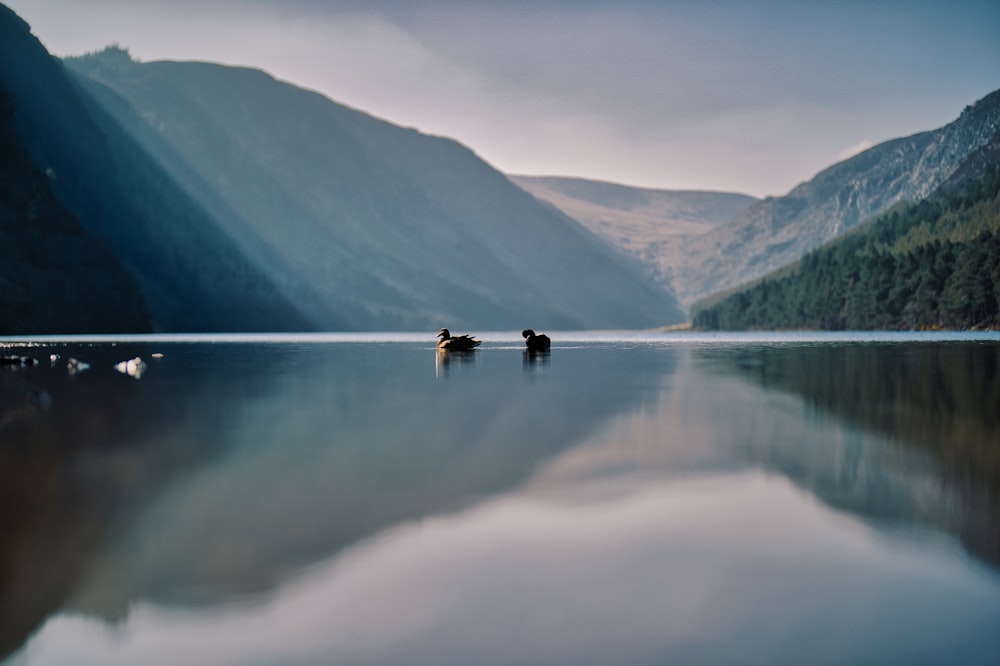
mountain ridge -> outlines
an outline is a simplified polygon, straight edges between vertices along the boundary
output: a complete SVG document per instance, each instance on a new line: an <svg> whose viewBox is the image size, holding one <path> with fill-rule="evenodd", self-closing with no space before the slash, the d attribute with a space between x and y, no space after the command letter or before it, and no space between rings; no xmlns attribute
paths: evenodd
<svg viewBox="0 0 1000 666"><path fill-rule="evenodd" d="M657 190L573 178L503 175L457 141L397 126L256 69L201 62L138 62L120 47L62 60L50 56L22 19L0 5L0 79L19 109L16 128L39 171L51 174L52 191L87 231L104 239L139 284L156 330L432 330L445 324L454 328L646 328L685 320L679 306L762 276L900 202L919 200L957 175L959 167L1000 127L1000 90L983 97L945 127L887 141L824 169L783 196L760 200L735 193Z"/></svg>
<svg viewBox="0 0 1000 666"><path fill-rule="evenodd" d="M660 272L656 262L656 246L673 237L705 233L726 222L737 213L758 200L748 195L708 190L672 190L634 187L617 183L570 177L509 175L513 183L574 218L592 232L641 261L656 280Z"/></svg>
<svg viewBox="0 0 1000 666"><path fill-rule="evenodd" d="M411 329L451 327L505 327L531 325L555 328L647 327L684 318L667 293L648 283L637 266L567 216L543 206L459 143L390 124L253 69L194 62L135 62L118 49L64 60L78 81L180 183L204 182L197 201L211 212L231 237L258 237L272 258L250 252L253 261L286 285L294 285L297 275L321 296L312 303L341 303L357 327ZM133 110L131 118L113 102L117 96ZM321 322L323 314L303 308Z"/></svg>
<svg viewBox="0 0 1000 666"><path fill-rule="evenodd" d="M277 293L269 278L248 264L216 225L151 161L106 113L91 100L67 74L61 62L49 54L24 21L9 9L0 5L0 79L17 110L15 127L36 167L49 175L54 194L89 232L105 240L139 285L155 330L175 331L260 330L265 326L285 330L312 330L293 304ZM101 324L102 331L116 328L115 317ZM12 321L11 332L33 332ZM50 295L41 291L33 296L41 303Z"/></svg>
<svg viewBox="0 0 1000 666"><path fill-rule="evenodd" d="M995 91L965 108L956 120L941 128L883 142L857 155L826 168L782 197L769 197L740 213L730 224L697 237L688 237L664 247L659 260L683 304L689 305L700 298L756 278L797 259L810 250L903 201L917 201L927 196L952 175L966 157L987 143L1000 126L1000 91Z"/></svg>
<svg viewBox="0 0 1000 666"><path fill-rule="evenodd" d="M748 329L807 328L868 330L877 329L996 328L1000 291L1000 131L995 132L990 142L970 154L938 189L920 202L901 204L813 250L799 260L746 285L711 296L692 305L694 326L702 328Z"/></svg>

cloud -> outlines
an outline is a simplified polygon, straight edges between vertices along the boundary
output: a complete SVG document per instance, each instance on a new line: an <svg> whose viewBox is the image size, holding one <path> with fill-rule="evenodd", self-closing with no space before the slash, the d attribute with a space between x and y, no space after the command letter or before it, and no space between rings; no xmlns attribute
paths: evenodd
<svg viewBox="0 0 1000 666"><path fill-rule="evenodd" d="M417 3L379 0L92 0L4 0L28 21L44 44L57 55L77 54L119 42L141 60L194 59L255 67L389 121L457 139L502 170L597 177L636 185L735 190L757 195L780 194L839 159L848 158L881 141L939 127L954 119L962 108L995 88L1000 44L992 29L1000 15L996 0L957 13L946 2L814 3L774 0L759 3L628 0L618 3L560 0L543 3L498 3L487 0L429 0ZM870 137L842 150L858 137Z"/></svg>

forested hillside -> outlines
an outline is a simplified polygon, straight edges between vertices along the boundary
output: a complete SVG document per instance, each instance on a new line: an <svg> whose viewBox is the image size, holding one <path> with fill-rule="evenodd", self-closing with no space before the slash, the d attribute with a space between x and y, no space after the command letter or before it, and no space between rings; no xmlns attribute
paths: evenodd
<svg viewBox="0 0 1000 666"><path fill-rule="evenodd" d="M998 141L996 136L989 146L976 153L959 173L973 176L947 183L940 192L918 204L901 205L839 239L806 255L802 260L747 287L700 301L691 310L695 328L731 330L758 329L822 329L837 330L951 328L988 328L1000 326L1000 171L994 158Z"/></svg>
<svg viewBox="0 0 1000 666"><path fill-rule="evenodd" d="M730 222L704 234L681 237L677 242L663 245L661 258L664 270L681 302L688 305L712 294L745 284L802 258L808 252L844 234L873 217L885 213L898 204L923 200L949 180L969 157L988 143L1000 127L1000 91L995 91L965 108L956 120L939 129L887 141L828 168L781 197L769 197L745 209Z"/></svg>

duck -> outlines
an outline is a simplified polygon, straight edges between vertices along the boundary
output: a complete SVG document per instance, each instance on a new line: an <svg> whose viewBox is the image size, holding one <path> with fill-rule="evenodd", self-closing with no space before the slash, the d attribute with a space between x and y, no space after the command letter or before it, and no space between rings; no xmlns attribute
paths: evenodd
<svg viewBox="0 0 1000 666"><path fill-rule="evenodd" d="M528 350L533 351L547 351L550 349L551 341L549 337L545 334L536 334L532 329L526 329L522 331L522 335L525 339L525 344Z"/></svg>
<svg viewBox="0 0 1000 666"><path fill-rule="evenodd" d="M466 334L456 336L452 336L447 328L442 328L438 334L437 348L440 350L457 351L470 351L482 343L481 341Z"/></svg>

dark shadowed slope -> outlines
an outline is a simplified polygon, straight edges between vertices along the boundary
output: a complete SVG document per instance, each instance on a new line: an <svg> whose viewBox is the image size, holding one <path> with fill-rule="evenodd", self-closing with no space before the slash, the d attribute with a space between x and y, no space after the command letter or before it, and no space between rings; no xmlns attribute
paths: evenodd
<svg viewBox="0 0 1000 666"><path fill-rule="evenodd" d="M307 294L298 304L325 328L393 329L482 328L522 328L526 325L555 328L644 327L680 321L683 317L671 295L649 283L637 265L569 218L532 197L458 143L389 124L273 78L260 71L202 63L134 62L120 48L66 61L86 89L230 235L250 257L291 294Z"/></svg>
<svg viewBox="0 0 1000 666"><path fill-rule="evenodd" d="M48 175L53 192L88 231L105 239L121 263L133 274L143 294L155 329L182 331L261 330L299 330L313 327L283 298L278 295L269 278L247 260L215 222L158 167L106 114L81 95L58 60L53 59L20 19L7 8L0 6L0 79L15 109L15 128L36 167ZM41 302L46 296L39 287L31 296ZM68 325L52 324L52 330L64 330Z"/></svg>
<svg viewBox="0 0 1000 666"><path fill-rule="evenodd" d="M140 332L149 330L150 324L144 301L133 277L125 270L106 242L83 229L79 222L53 195L51 185L53 176L42 173L32 162L15 125L16 109L6 91L0 85L0 335L18 335L52 333Z"/></svg>

